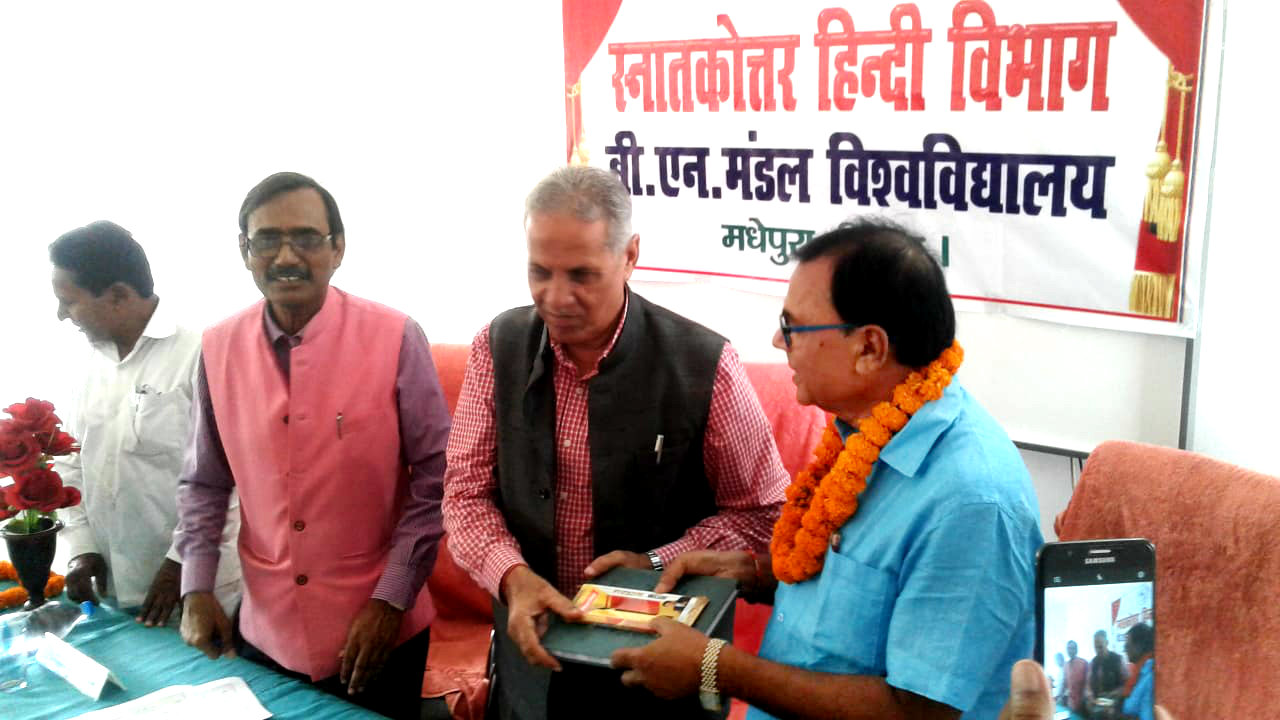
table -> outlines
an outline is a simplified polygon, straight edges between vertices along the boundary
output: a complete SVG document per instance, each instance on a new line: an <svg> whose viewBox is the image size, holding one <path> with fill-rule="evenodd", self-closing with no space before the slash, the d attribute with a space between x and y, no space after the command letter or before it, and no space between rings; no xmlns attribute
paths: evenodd
<svg viewBox="0 0 1280 720"><path fill-rule="evenodd" d="M104 691L102 700L96 702L81 694L61 678L36 663L29 669L28 687L8 694L0 693L0 718L28 720L60 720L134 699L167 686L181 684L196 685L229 676L238 676L244 679L264 707L280 720L313 720L378 718L382 717L247 660L222 658L214 662L184 643L175 627L148 628L135 622L132 615L105 607L73 628L66 641L113 671L126 687L123 691L113 686Z"/></svg>

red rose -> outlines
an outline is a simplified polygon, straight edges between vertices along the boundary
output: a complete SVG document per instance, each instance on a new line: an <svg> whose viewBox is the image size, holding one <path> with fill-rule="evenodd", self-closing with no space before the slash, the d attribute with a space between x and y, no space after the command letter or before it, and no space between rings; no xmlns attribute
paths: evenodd
<svg viewBox="0 0 1280 720"><path fill-rule="evenodd" d="M51 434L62 421L53 413L54 405L48 402L29 397L26 403L17 403L5 408L5 412L11 415L18 427L39 434Z"/></svg>
<svg viewBox="0 0 1280 720"><path fill-rule="evenodd" d="M49 455L54 456L63 456L68 455L78 450L75 438L69 434L58 429L52 436L40 436L50 438L48 442L44 444L44 452Z"/></svg>
<svg viewBox="0 0 1280 720"><path fill-rule="evenodd" d="M82 497L80 492L77 488L68 486L63 486L63 497L59 507L64 508L74 506L80 504Z"/></svg>
<svg viewBox="0 0 1280 720"><path fill-rule="evenodd" d="M51 512L59 508L64 499L64 489L60 476L54 471L41 467L36 467L14 474L14 483L5 489L5 500L12 506L20 510L33 509L43 512Z"/></svg>
<svg viewBox="0 0 1280 720"><path fill-rule="evenodd" d="M23 469L31 467L40 455L42 451L40 443L32 433L19 428L13 421L0 421L0 477L12 474Z"/></svg>

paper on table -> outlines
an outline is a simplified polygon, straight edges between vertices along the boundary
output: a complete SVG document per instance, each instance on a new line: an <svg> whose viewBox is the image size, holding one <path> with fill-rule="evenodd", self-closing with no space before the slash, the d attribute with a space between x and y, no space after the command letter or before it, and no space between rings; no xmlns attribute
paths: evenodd
<svg viewBox="0 0 1280 720"><path fill-rule="evenodd" d="M96 720L153 719L182 717L186 720L201 720L205 718L224 720L264 720L272 715L261 704L241 677L227 677L197 686L177 685L167 687L131 701L78 716L77 720Z"/></svg>

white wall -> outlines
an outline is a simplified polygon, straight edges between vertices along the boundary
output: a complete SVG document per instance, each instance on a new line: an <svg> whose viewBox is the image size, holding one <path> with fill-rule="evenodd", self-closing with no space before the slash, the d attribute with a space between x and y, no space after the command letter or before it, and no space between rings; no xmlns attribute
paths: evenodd
<svg viewBox="0 0 1280 720"><path fill-rule="evenodd" d="M270 172L288 168L312 174L335 193L348 228L348 256L335 282L408 311L421 322L434 342L465 342L498 311L526 301L521 205L528 187L564 157L559 2L503 4L500 21L487 6L385 2L230 2L201 6L160 2L16 4L0 6L0 67L7 67L4 166L0 184L7 220L0 256L5 282L5 343L0 354L0 404L34 395L66 403L73 358L85 350L81 336L55 323L45 247L59 233L94 219L111 218L132 229L151 256L160 294L198 325L223 317L258 296L235 248L235 213L247 188ZM1267 372L1278 348L1263 289L1273 284L1280 255L1267 222L1274 198L1265 94L1255 86L1275 11L1259 2L1231 5L1219 147L1194 411L1193 448L1243 464L1279 473L1269 410L1280 402L1280 389ZM642 292L726 333L748 360L780 360L770 345L780 299L740 293L729 300L702 285L641 284ZM1064 508L1071 489L1070 460L1024 452L1036 481L1049 536L1052 516ZM1139 430L1158 425L1164 443L1174 405L1163 400L1122 419ZM962 332L980 333L984 318L961 317ZM1055 413L1051 400L1020 409L1029 413ZM1159 373L1176 374L1180 358L1159 363ZM1173 341L1152 352L1180 353L1180 342ZM1054 326L1037 326L1036 338L1051 338ZM1084 358L1097 347L1070 347Z"/></svg>
<svg viewBox="0 0 1280 720"><path fill-rule="evenodd" d="M1192 449L1270 474L1280 475L1279 425L1274 412L1280 404L1280 384L1274 377L1280 350L1275 289L1280 279L1280 246L1274 221L1278 187L1270 148L1276 125L1276 102L1271 94L1257 86L1266 69L1275 65L1275 40L1272 31L1280 20L1280 11L1274 3L1234 2L1228 6L1226 46L1207 253L1202 323L1194 367L1193 411L1189 445Z"/></svg>
<svg viewBox="0 0 1280 720"><path fill-rule="evenodd" d="M65 404L69 360L86 345L69 324L56 325L46 247L59 233L99 218L113 219L131 230L148 251L160 295L197 327L218 319L260 297L238 255L236 213L247 189L271 172L288 169L311 174L337 197L347 226L347 257L334 283L403 309L420 321L433 341L466 342L495 313L526 300L522 219L523 195L542 174L564 161L560 3L504 3L499 22L488 5L387 2L232 2L199 6L164 2L11 4L0 5L0 67L6 68L3 169L0 178L7 228L0 249L6 294L4 348L0 355L0 403L33 395Z"/></svg>

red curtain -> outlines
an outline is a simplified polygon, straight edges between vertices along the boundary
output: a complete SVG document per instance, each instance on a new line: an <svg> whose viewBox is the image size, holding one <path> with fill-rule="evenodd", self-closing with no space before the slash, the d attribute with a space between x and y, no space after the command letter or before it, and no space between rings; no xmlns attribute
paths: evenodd
<svg viewBox="0 0 1280 720"><path fill-rule="evenodd" d="M1204 0L1118 0L1119 4L1151 42L1167 56L1174 70L1180 73L1194 75L1197 88L1200 80L1198 76L1201 43ZM1166 109L1165 128L1165 139L1171 155L1178 144L1179 100L1177 93L1171 93ZM1193 133L1193 93L1187 104L1182 140L1176 155L1183 159L1184 166L1188 165Z"/></svg>
<svg viewBox="0 0 1280 720"><path fill-rule="evenodd" d="M1198 87L1200 79L1198 75L1203 21L1204 0L1118 0L1119 4L1144 34L1167 57L1174 71L1193 76L1194 87ZM1175 282L1172 305L1165 314L1168 319L1177 319L1180 306L1180 287L1183 252L1180 227L1177 242L1171 243L1159 240L1149 222L1140 226L1134 273L1153 273L1172 277ZM1182 99L1179 93L1170 91L1165 108L1163 139L1171 157L1180 158L1185 172L1189 170L1194 126L1194 91L1187 98L1179 132ZM1184 188L1182 203L1184 219L1189 183ZM1153 78L1154 83L1168 78Z"/></svg>
<svg viewBox="0 0 1280 720"><path fill-rule="evenodd" d="M1203 0L1118 0L1120 5L1139 28L1156 47L1168 57L1178 72L1187 73L1195 71L1199 61L1203 14Z"/></svg>
<svg viewBox="0 0 1280 720"><path fill-rule="evenodd" d="M622 0L562 0L566 115L566 160L571 160L581 132L581 107L579 99L581 88L575 88L579 81L581 73L601 44L616 15Z"/></svg>

